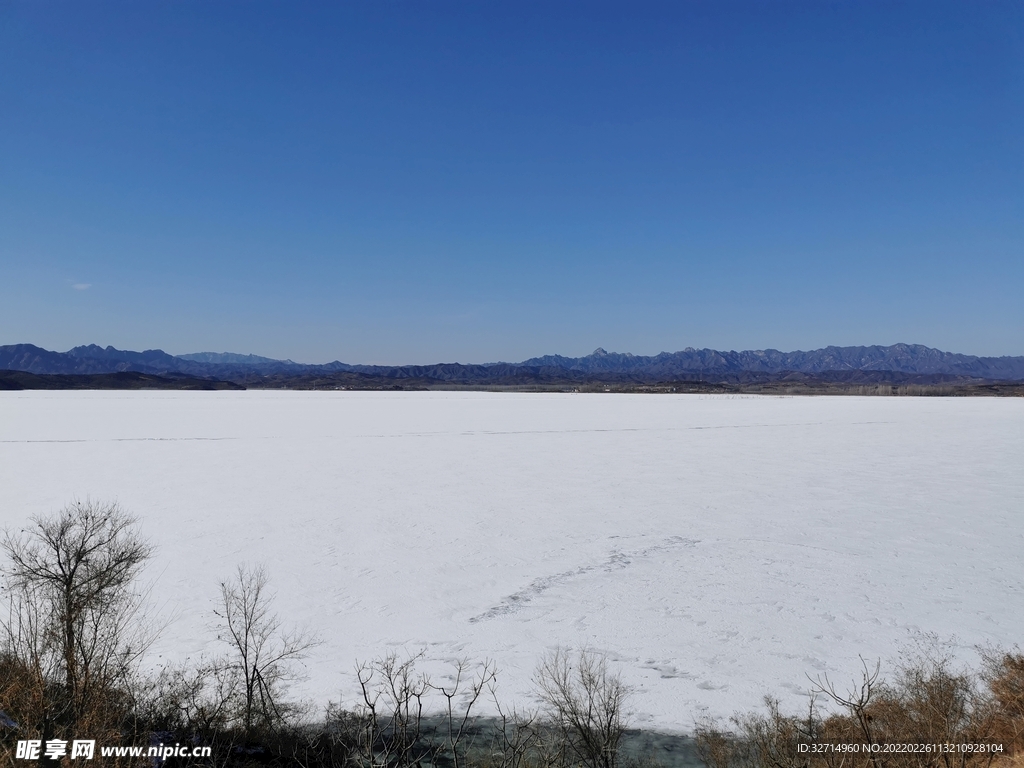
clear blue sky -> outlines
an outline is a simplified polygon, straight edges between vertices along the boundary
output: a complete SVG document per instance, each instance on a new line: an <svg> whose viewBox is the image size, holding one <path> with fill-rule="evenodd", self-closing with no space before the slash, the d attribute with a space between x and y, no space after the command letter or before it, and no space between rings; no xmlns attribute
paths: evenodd
<svg viewBox="0 0 1024 768"><path fill-rule="evenodd" d="M522 2L14 2L0 2L0 343L29 342L60 350L88 342L142 350L249 352L298 360L396 363L513 361L544 353L586 354L596 346L646 355L688 347L809 349L827 345L915 342L975 354L1024 354L1024 2Z"/></svg>

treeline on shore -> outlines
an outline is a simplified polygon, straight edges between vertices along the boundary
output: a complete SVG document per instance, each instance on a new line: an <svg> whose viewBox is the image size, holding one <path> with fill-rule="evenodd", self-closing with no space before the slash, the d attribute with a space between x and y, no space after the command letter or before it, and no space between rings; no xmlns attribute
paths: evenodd
<svg viewBox="0 0 1024 768"><path fill-rule="evenodd" d="M86 374L42 374L0 369L0 391L45 390L221 390L269 389L311 391L444 391L730 394L973 397L1024 397L1024 381L993 381L959 376L906 374L886 371L823 372L816 374L785 372L778 374L750 373L706 377L702 375L669 379L626 374L535 374L524 368L510 375L453 381L422 376L398 377L360 372L249 374L223 379L175 374L157 374L132 371Z"/></svg>
<svg viewBox="0 0 1024 768"><path fill-rule="evenodd" d="M319 710L288 697L297 664L320 642L314 635L284 626L275 613L268 575L262 567L242 565L220 587L217 615L220 653L153 671L142 668L143 657L157 636L137 577L154 550L139 534L135 519L116 505L77 502L2 537L4 609L0 645L0 756L14 766L30 757L42 765L75 765L69 746L79 739L96 742L92 765L280 766L367 768L607 768L657 766L656 753L624 752L631 692L601 654L587 649L557 649L539 660L534 676L537 707L526 710L504 706L497 693L498 672L492 662L456 662L444 676L432 678L423 672L421 656L384 655L356 666L357 706L332 703ZM815 680L806 712L789 714L769 697L763 711L738 715L725 723L704 718L693 727L698 755L709 768L977 768L1024 765L1024 655L989 649L980 670L962 669L934 649L903 660L889 678L866 663L861 681L848 691L825 677ZM99 747L141 747L139 754L103 755Z"/></svg>

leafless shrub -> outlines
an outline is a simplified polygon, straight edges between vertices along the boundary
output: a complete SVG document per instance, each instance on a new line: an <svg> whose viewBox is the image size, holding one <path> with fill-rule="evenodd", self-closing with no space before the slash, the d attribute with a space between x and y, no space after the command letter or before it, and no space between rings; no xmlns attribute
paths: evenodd
<svg viewBox="0 0 1024 768"><path fill-rule="evenodd" d="M951 657L935 647L911 654L899 664L890 680L881 679L880 664L864 664L860 679L848 689L842 689L826 676L817 677L806 717L783 715L776 700L767 698L765 711L734 716L729 731L708 720L697 723L696 740L701 758L712 768L986 768L995 762L1012 762L1021 747L1019 740L1024 730L1024 661L1019 655L991 653L987 657L985 671L980 675L955 667ZM963 749L961 745L1002 745L1003 751ZM820 696L834 711L826 716L817 706L813 696ZM895 745L932 745L924 749L890 749ZM830 747L843 745L856 747L848 751L833 751ZM952 745L951 749L935 748L935 745Z"/></svg>
<svg viewBox="0 0 1024 768"><path fill-rule="evenodd" d="M625 705L630 692L619 676L610 671L605 657L595 652L583 649L574 654L565 649L557 649L542 660L535 675L535 682L550 719L560 731L561 743L580 761L591 768L616 768L619 744L626 727Z"/></svg>
<svg viewBox="0 0 1024 768"><path fill-rule="evenodd" d="M739 738L735 731L723 729L717 721L709 716L704 716L696 724L694 731L695 741L699 757L708 768L735 768L749 764L745 757L744 753L747 743Z"/></svg>
<svg viewBox="0 0 1024 768"><path fill-rule="evenodd" d="M983 655L983 665L982 678L992 697L992 718L993 738L1004 744L1008 751L1015 754L1024 754L1024 655L1018 652L1013 653L988 650Z"/></svg>
<svg viewBox="0 0 1024 768"><path fill-rule="evenodd" d="M362 698L357 746L358 754L363 765L405 768L417 763L423 729L425 699L431 688L429 678L416 670L416 663L423 657L422 653L401 661L394 652L385 656L358 664L356 671Z"/></svg>
<svg viewBox="0 0 1024 768"><path fill-rule="evenodd" d="M514 708L503 708L492 685L491 691L493 703L497 712L498 725L495 736L485 762L491 768L523 768L537 762L535 758L541 741L541 729L536 712L518 710Z"/></svg>
<svg viewBox="0 0 1024 768"><path fill-rule="evenodd" d="M496 669L494 663L487 660L473 672L467 660L462 659L455 661L448 685L431 684L432 688L442 695L445 705L443 720L445 735L442 747L446 758L450 759L454 768L463 768L465 761L465 743L472 712L484 691L491 688L496 678Z"/></svg>
<svg viewBox="0 0 1024 768"><path fill-rule="evenodd" d="M189 662L163 667L148 685L144 715L151 727L161 730L187 734L208 742L217 734L226 732L232 725L231 705L237 699L238 677L228 665L221 661L212 661L204 658L195 663Z"/></svg>
<svg viewBox="0 0 1024 768"><path fill-rule="evenodd" d="M699 755L710 768L804 768L809 765L808 754L800 748L816 741L822 728L822 721L817 708L815 695L810 695L807 713L801 717L782 714L779 700L769 696L764 697L765 710L731 717L732 730L722 730L710 717L699 721L695 730L695 739Z"/></svg>

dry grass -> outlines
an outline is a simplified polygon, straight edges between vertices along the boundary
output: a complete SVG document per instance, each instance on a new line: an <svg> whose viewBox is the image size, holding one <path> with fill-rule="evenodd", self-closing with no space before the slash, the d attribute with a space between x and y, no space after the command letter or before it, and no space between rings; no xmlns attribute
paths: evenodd
<svg viewBox="0 0 1024 768"><path fill-rule="evenodd" d="M805 715L782 714L777 701L768 698L764 711L735 715L726 726L709 720L698 724L696 734L700 755L711 768L997 768L1020 768L1024 763L1024 657L1020 653L987 653L981 672L958 670L947 656L924 653L901 664L889 680L881 678L879 669L866 666L860 684L850 691L837 689L826 677L818 680Z"/></svg>

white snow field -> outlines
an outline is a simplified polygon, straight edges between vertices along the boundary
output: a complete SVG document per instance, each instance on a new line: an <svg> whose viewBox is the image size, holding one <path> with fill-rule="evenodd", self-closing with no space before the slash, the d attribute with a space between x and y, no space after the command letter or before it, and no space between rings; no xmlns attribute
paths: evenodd
<svg viewBox="0 0 1024 768"><path fill-rule="evenodd" d="M241 561L267 564L285 623L306 624L325 640L306 662L308 677L294 692L318 700L354 700L354 663L391 651L425 651L429 659L496 660L502 699L529 705L534 666L548 648L583 645L604 652L635 690L634 724L686 731L703 711L718 716L758 706L764 693L780 694L788 707L802 706L810 674L849 682L865 659L893 659L907 643L932 632L968 661L976 644L1014 645L1024 640L1024 399L707 397L662 395L250 392L10 392L0 394L0 523L16 528L75 499L116 500L136 515L159 550L148 572L157 605L171 619L154 652L153 663L216 650L213 609L219 585Z"/></svg>

